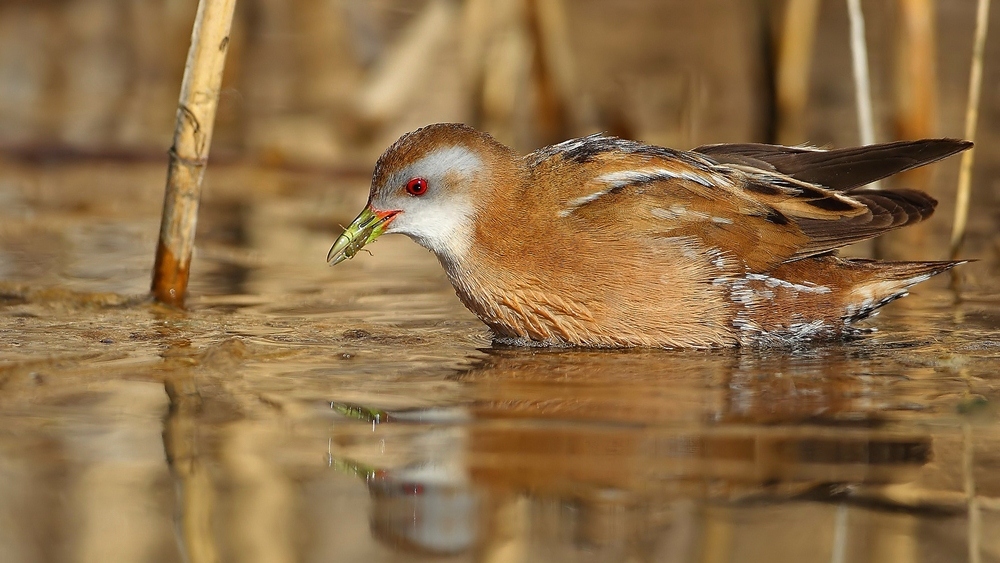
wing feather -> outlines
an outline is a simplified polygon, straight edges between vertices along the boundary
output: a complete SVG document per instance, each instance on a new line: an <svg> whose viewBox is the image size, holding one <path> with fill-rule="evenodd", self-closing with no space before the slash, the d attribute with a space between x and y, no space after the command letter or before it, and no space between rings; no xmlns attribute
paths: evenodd
<svg viewBox="0 0 1000 563"><path fill-rule="evenodd" d="M969 141L943 138L893 142L875 145L829 150L761 144L721 144L700 146L692 151L708 156L720 163L749 166L781 173L803 181L843 191L866 185L892 175L937 161L972 147L973 143Z"/></svg>
<svg viewBox="0 0 1000 563"><path fill-rule="evenodd" d="M821 254L930 217L937 202L926 194L910 190L879 190L863 187L874 180L944 158L972 146L966 141L938 139L826 151L796 147L749 144L704 146L687 153L594 136L578 141L565 156L555 151L536 157L531 166L544 167L570 182L559 216L585 222L590 231L614 237L684 237L721 251L741 262L746 271L763 272L784 262Z"/></svg>

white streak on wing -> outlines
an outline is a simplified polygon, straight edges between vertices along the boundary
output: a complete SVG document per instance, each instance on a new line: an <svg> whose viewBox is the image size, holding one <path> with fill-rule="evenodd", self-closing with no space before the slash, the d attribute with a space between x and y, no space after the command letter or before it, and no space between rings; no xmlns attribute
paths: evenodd
<svg viewBox="0 0 1000 563"><path fill-rule="evenodd" d="M654 169L634 170L624 170L608 173L598 177L596 181L608 184L613 188L619 188L633 183L675 179L681 179L693 182L706 187L711 187L715 185L713 179L688 171L678 172L669 169L658 168Z"/></svg>
<svg viewBox="0 0 1000 563"><path fill-rule="evenodd" d="M602 138L602 134L595 134L586 137L567 140L552 146L552 153L557 154L567 152L577 149L584 145L586 142Z"/></svg>
<svg viewBox="0 0 1000 563"><path fill-rule="evenodd" d="M656 207L650 209L650 213L657 218L667 220L681 219L694 220L704 220L709 218L708 214L702 212L690 210L684 206L679 204L673 204L667 209Z"/></svg>
<svg viewBox="0 0 1000 563"><path fill-rule="evenodd" d="M706 213L687 209L685 206L678 204L674 204L670 206L669 211L676 218L682 218L691 221L707 220L710 216Z"/></svg>
<svg viewBox="0 0 1000 563"><path fill-rule="evenodd" d="M574 199L567 203L568 207L567 207L559 212L560 217L566 217L578 208L605 195L614 188L609 188L585 196Z"/></svg>
<svg viewBox="0 0 1000 563"><path fill-rule="evenodd" d="M597 183L607 184L607 188L598 191L569 201L566 208L559 212L560 217L565 217L571 214L574 210L603 196L615 190L632 184L674 179L679 179L693 182L706 187L713 187L717 181L714 177L706 177L690 171L678 172L668 169L656 168L643 170L624 170L607 173L596 178ZM583 143L576 141L562 143L553 147L563 151L570 150ZM697 213L705 216L699 218L707 218L707 215Z"/></svg>
<svg viewBox="0 0 1000 563"><path fill-rule="evenodd" d="M650 210L650 212L653 216L660 219L669 220L676 219L679 215L675 211L657 207L655 207Z"/></svg>
<svg viewBox="0 0 1000 563"><path fill-rule="evenodd" d="M722 225L734 224L732 220L722 217L710 216L706 213L688 210L683 205L675 204L666 209L659 207L654 207L650 209L650 214L657 218L667 220L672 220L679 219L683 217L692 220L701 220L710 219L714 223Z"/></svg>
<svg viewBox="0 0 1000 563"><path fill-rule="evenodd" d="M697 183L705 187L712 187L715 185L713 181L702 176L688 171L680 174L680 178L687 180Z"/></svg>
<svg viewBox="0 0 1000 563"><path fill-rule="evenodd" d="M673 179L679 178L679 175L670 170L660 169L652 169L648 170L623 170L609 173L599 176L596 181L607 184L613 189L623 187L630 184L641 182L649 182L658 180Z"/></svg>

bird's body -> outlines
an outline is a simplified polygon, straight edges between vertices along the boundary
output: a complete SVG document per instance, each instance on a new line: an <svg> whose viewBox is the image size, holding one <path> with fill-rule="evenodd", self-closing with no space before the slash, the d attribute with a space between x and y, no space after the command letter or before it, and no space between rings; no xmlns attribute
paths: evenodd
<svg viewBox="0 0 1000 563"><path fill-rule="evenodd" d="M888 175L937 160L971 146L962 140L926 140L831 151L763 145L712 145L684 152L598 135L567 141L521 157L485 134L458 124L438 124L405 135L381 157L375 169L369 206L332 248L330 262L337 263L383 232L405 232L437 255L463 303L507 342L536 345L701 347L792 342L857 334L854 323L871 315L878 307L905 294L908 287L956 264L952 262L881 262L834 257L835 248L925 219L937 203L926 194L905 190L875 190L863 186Z"/></svg>

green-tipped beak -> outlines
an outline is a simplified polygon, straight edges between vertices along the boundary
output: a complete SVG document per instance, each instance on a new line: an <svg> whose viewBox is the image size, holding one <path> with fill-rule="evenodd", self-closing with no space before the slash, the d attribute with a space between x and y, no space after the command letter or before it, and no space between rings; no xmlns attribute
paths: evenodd
<svg viewBox="0 0 1000 563"><path fill-rule="evenodd" d="M335 265L347 259L351 258L367 244L373 241L385 232L385 228L400 211L380 211L373 209L369 204L339 237L328 253L327 260L329 265Z"/></svg>

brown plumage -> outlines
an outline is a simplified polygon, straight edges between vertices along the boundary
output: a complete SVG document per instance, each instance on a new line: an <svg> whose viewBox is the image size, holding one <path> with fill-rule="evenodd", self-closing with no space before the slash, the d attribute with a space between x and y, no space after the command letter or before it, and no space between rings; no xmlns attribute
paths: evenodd
<svg viewBox="0 0 1000 563"><path fill-rule="evenodd" d="M330 250L331 264L353 256L361 246L385 232L405 233L437 254L463 303L493 329L499 339L529 345L635 346L697 347L784 343L857 334L853 324L895 298L905 295L908 287L957 264L953 262L880 262L837 258L834 249L928 218L937 202L926 194L909 190L876 190L865 186L878 179L943 158L971 147L965 140L935 139L827 151L756 144L710 145L685 152L598 135L567 141L521 157L486 134L460 124L437 124L406 134L384 153L376 166L368 207Z"/></svg>

